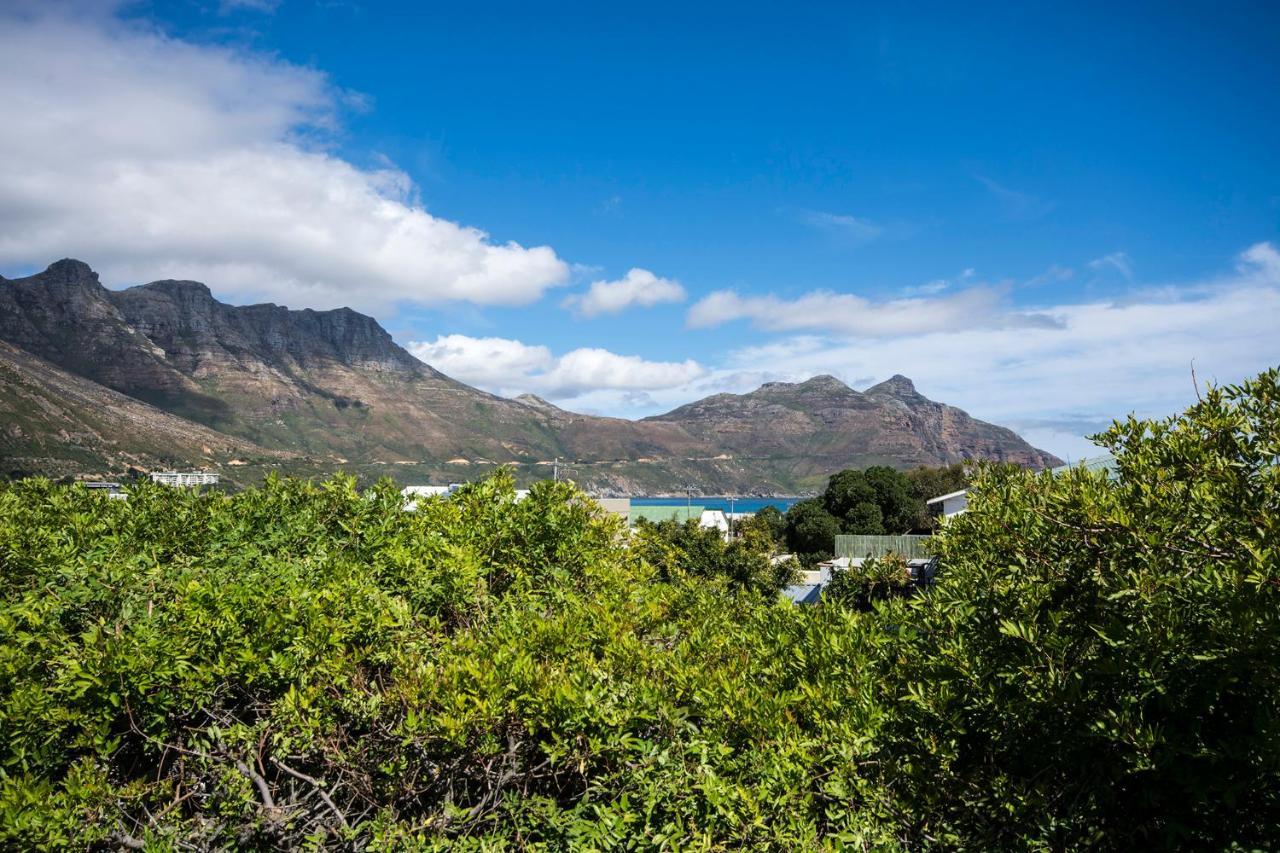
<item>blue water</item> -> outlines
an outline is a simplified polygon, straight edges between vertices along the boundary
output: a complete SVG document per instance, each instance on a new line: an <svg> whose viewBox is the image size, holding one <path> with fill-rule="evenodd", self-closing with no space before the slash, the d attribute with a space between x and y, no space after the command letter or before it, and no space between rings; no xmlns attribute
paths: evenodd
<svg viewBox="0 0 1280 853"><path fill-rule="evenodd" d="M794 497L760 498L755 497L733 497L732 502L732 512L754 513L766 506L774 506L784 513L794 504L804 498ZM690 500L683 497L633 497L631 501L633 505L652 506L686 506ZM693 496L691 504L709 509L718 509L729 512L731 498L727 496L711 496L705 497Z"/></svg>

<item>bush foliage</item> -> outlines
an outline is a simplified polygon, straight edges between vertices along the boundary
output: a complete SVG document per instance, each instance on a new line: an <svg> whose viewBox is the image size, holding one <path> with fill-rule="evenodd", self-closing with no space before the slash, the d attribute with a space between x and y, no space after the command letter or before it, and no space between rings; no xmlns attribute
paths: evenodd
<svg viewBox="0 0 1280 853"><path fill-rule="evenodd" d="M125 502L33 479L0 487L0 845L10 848L729 849L995 849L1276 847L1280 811L1280 392L1275 370L1240 388L1211 389L1186 415L1164 422L1124 421L1099 438L1118 457L1118 478L1079 470L1056 476L991 467L978 472L969 509L938 535L944 569L929 595L802 608L779 601L760 562L679 530L647 531L632 539L567 484L543 483L521 502L504 474L406 512L389 483L362 492L344 478L321 484L276 479L234 496L136 485Z"/></svg>

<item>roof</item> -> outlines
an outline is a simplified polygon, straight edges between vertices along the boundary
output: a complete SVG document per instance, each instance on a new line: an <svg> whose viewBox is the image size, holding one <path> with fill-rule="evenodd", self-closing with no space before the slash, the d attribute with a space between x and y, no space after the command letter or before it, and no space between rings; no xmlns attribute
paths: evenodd
<svg viewBox="0 0 1280 853"><path fill-rule="evenodd" d="M1115 457L1109 453L1084 458L1074 463L1064 465L1051 469L1053 474L1060 473L1075 468L1083 468L1089 471L1105 471L1112 480L1119 474Z"/></svg>
<svg viewBox="0 0 1280 853"><path fill-rule="evenodd" d="M705 507L700 505L685 506L673 505L637 505L633 503L630 509L629 517L632 523L640 519L656 522L671 519L682 522L688 519L700 520Z"/></svg>
<svg viewBox="0 0 1280 853"><path fill-rule="evenodd" d="M822 584L795 584L783 588L782 594L796 604L817 604L821 596Z"/></svg>
<svg viewBox="0 0 1280 853"><path fill-rule="evenodd" d="M957 491L933 498L927 500L925 504L934 504L965 495L969 489L965 488Z"/></svg>

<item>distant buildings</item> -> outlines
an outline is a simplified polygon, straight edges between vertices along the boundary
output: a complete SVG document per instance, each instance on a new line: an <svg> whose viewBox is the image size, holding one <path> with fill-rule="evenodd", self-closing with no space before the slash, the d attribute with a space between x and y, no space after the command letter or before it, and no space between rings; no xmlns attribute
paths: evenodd
<svg viewBox="0 0 1280 853"><path fill-rule="evenodd" d="M157 483L173 487L194 487L204 485L216 485L219 481L219 474L201 471L195 472L182 472L170 471L168 472L150 472L150 478Z"/></svg>

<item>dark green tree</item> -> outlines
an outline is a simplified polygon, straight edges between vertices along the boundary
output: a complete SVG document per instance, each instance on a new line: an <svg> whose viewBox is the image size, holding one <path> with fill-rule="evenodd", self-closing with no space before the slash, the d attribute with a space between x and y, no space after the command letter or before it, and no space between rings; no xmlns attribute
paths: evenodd
<svg viewBox="0 0 1280 853"><path fill-rule="evenodd" d="M793 505L786 514L786 538L788 549L793 553L811 560L828 557L833 553L835 537L842 532L840 521L827 511L822 500L814 498L800 501Z"/></svg>

